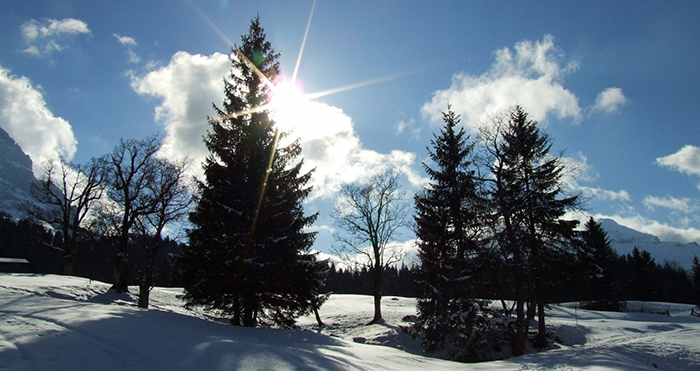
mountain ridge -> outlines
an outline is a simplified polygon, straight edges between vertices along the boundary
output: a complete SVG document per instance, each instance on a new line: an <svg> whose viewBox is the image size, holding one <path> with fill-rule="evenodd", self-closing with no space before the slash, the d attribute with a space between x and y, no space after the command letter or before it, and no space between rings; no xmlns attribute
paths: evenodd
<svg viewBox="0 0 700 371"><path fill-rule="evenodd" d="M32 172L33 164L32 160L6 131L0 128L0 211L4 211L16 218L25 217L24 209L22 205L27 202L34 202L34 198L30 195L30 185L38 181Z"/></svg>
<svg viewBox="0 0 700 371"><path fill-rule="evenodd" d="M690 269L692 264L692 260L694 256L700 257L700 245L695 242L686 243L662 241L656 236L642 232L636 230L619 224L611 219L601 218L598 221L607 234L611 242L612 248L620 255L626 255L631 253L636 246L640 250L647 250L658 264L662 264L675 262L685 269Z"/></svg>

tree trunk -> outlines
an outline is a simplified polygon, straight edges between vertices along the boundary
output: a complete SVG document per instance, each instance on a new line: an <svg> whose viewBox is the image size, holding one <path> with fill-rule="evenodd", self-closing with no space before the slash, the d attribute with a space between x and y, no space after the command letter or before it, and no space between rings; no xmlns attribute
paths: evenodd
<svg viewBox="0 0 700 371"><path fill-rule="evenodd" d="M147 309L149 305L150 288L151 288L150 280L143 280L140 285L140 288L138 302L138 307L141 308Z"/></svg>
<svg viewBox="0 0 700 371"><path fill-rule="evenodd" d="M249 293L244 293L243 312L243 326L250 327L255 327L256 323L255 322L255 317L256 307L255 298L255 294Z"/></svg>
<svg viewBox="0 0 700 371"><path fill-rule="evenodd" d="M115 281L112 287L117 293L125 293L129 292L128 285L128 265L129 267L128 259L124 253L120 251L115 258L114 265L114 271Z"/></svg>
<svg viewBox="0 0 700 371"><path fill-rule="evenodd" d="M143 269L140 279L140 286L138 303L138 307L146 309L148 308L149 304L150 291L152 286L153 275L153 271L155 263L155 253L151 250L147 250L146 265Z"/></svg>
<svg viewBox="0 0 700 371"><path fill-rule="evenodd" d="M74 275L74 269L73 271L75 255L73 253L69 253L68 250L64 250L63 263L63 275L70 276Z"/></svg>
<svg viewBox="0 0 700 371"><path fill-rule="evenodd" d="M317 308L314 305L313 311L319 327L325 326L321 319L320 315Z"/></svg>
<svg viewBox="0 0 700 371"><path fill-rule="evenodd" d="M544 310L545 310L543 301L540 299L537 304L538 310L538 333L537 340L535 346L540 349L543 349L547 347L546 331L545 320L545 315Z"/></svg>
<svg viewBox="0 0 700 371"><path fill-rule="evenodd" d="M373 283L374 310L374 316L372 320L367 324L376 324L382 322L381 305L381 299L382 271L381 266L375 266L374 272Z"/></svg>
<svg viewBox="0 0 700 371"><path fill-rule="evenodd" d="M230 321L231 324L235 326L240 326L241 324L241 307L240 305L239 294L237 293L234 294L233 303L234 306L233 311L233 316Z"/></svg>
<svg viewBox="0 0 700 371"><path fill-rule="evenodd" d="M517 356L524 354L524 349L525 343L527 336L527 330L525 327L525 316L524 301L518 298L516 301L516 333L515 342L513 346L512 355Z"/></svg>

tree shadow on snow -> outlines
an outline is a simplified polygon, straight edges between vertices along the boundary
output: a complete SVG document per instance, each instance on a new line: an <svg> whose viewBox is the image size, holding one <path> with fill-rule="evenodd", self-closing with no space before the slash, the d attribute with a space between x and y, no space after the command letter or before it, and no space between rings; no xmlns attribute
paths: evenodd
<svg viewBox="0 0 700 371"><path fill-rule="evenodd" d="M258 329L235 327L175 313L99 304L105 298L69 305L62 300L25 301L19 298L11 303L5 302L0 311L0 321L17 325L0 336L0 358L9 369L93 370L133 369L146 370L188 370L309 369L340 370L363 367L353 363L354 355L348 353L344 341L305 330ZM28 305L38 304L40 308L28 309Z"/></svg>

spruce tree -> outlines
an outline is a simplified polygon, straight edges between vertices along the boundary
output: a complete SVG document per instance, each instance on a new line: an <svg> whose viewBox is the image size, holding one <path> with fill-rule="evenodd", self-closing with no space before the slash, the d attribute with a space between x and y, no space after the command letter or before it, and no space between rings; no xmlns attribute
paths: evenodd
<svg viewBox="0 0 700 371"><path fill-rule="evenodd" d="M427 187L414 198L416 210L416 233L420 262L417 272L418 300L417 308L418 317L414 327L414 333L421 336L424 349L430 352L438 351L447 347L454 352L463 350L472 334L477 307L473 298L474 257L477 251L478 201L474 172L470 158L473 146L463 128L456 129L460 119L448 106L448 111L443 114L444 126L431 142L433 148L429 150L431 159L436 165L435 169L424 163L424 167L431 180Z"/></svg>
<svg viewBox="0 0 700 371"><path fill-rule="evenodd" d="M271 325L286 327L293 325L295 317L307 313L320 306L326 297L318 294L327 273L326 262L319 262L309 249L315 238L315 232L305 232L318 215L304 216L303 201L312 189L306 186L312 173L301 173L302 161L296 161L301 151L298 141L278 149L278 136L268 111L264 109L270 100L274 83L279 73L279 56L267 40L258 18L254 18L247 35L243 35L240 49L234 48L231 60L233 67L231 74L224 81L225 99L221 108L214 106L218 117L210 120L211 128L204 140L210 153L203 164L205 180L198 183L199 198L195 209L190 215L192 227L188 234L189 244L177 261L185 290L184 298L188 306L200 305L231 316L231 324L244 326Z"/></svg>
<svg viewBox="0 0 700 371"><path fill-rule="evenodd" d="M583 242L582 249L579 260L582 269L581 276L584 300L591 308L601 310L612 310L616 311L621 309L620 294L616 284L616 279L613 265L618 258L611 246L607 234L600 224L591 217L585 225L585 229L581 234Z"/></svg>
<svg viewBox="0 0 700 371"><path fill-rule="evenodd" d="M516 106L509 114L505 122L495 122L495 129L482 129L482 140L487 151L492 157L488 159L491 175L487 180L490 184L488 192L493 212L492 217L493 235L504 261L505 273L510 275L516 304L517 329L513 355L523 354L530 321L538 314L539 331L535 346L546 347L544 308L552 287L554 275L563 275L562 263L569 261L570 249L578 222L561 219L566 212L578 206L578 196L567 196L562 188L563 168L561 157L550 154L552 144L549 136L538 127L538 123L530 118L521 106ZM527 315L524 311L527 303Z"/></svg>
<svg viewBox="0 0 700 371"><path fill-rule="evenodd" d="M659 292L658 283L658 272L660 268L651 255L647 250L640 250L636 246L628 256L628 262L630 271L628 279L629 285L629 300L651 301L658 297Z"/></svg>
<svg viewBox="0 0 700 371"><path fill-rule="evenodd" d="M700 259L695 255L692 262L692 278L693 284L695 291L695 300L696 304L700 307Z"/></svg>

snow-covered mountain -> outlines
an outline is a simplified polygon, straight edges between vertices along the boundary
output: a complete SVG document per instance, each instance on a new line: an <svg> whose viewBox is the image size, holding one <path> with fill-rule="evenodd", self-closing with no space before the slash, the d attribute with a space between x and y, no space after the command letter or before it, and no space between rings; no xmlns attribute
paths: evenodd
<svg viewBox="0 0 700 371"><path fill-rule="evenodd" d="M33 200L29 192L30 184L37 181L33 173L32 168L33 164L31 159L13 139L12 139L7 132L0 128L0 210L8 213L16 217L20 217L24 215L22 203Z"/></svg>
<svg viewBox="0 0 700 371"><path fill-rule="evenodd" d="M657 263L663 264L665 261L678 263L682 267L686 269L690 269L693 257L696 256L700 257L700 245L694 242L690 243L667 242L661 241L658 237L648 234L620 225L613 220L609 219L600 219L599 222L608 235L611 241L611 245L616 252L621 255L630 254L635 246L640 250L647 250Z"/></svg>

